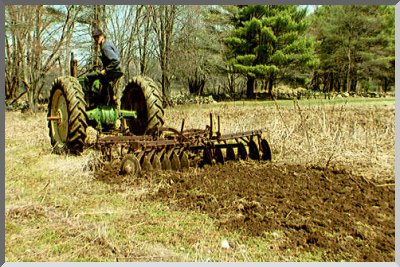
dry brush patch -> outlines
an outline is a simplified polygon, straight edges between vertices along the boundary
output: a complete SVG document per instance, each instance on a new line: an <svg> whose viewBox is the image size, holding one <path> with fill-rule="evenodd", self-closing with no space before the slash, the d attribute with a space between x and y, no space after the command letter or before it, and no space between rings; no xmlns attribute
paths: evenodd
<svg viewBox="0 0 400 267"><path fill-rule="evenodd" d="M253 106L251 102L241 104L204 106L167 110L166 115L166 120L169 125L179 128L181 119L185 118L185 127L190 128L204 128L209 122L209 113L211 112L221 117L221 129L223 133L246 131L257 129L265 129L265 136L270 142L275 162L304 164L339 165L349 168L369 179L375 179L394 182L394 142L395 138L394 119L394 105L378 105L355 106L348 104L326 104L322 101L320 105L307 105L307 102L295 102L290 106L286 105L267 108L259 104Z"/></svg>

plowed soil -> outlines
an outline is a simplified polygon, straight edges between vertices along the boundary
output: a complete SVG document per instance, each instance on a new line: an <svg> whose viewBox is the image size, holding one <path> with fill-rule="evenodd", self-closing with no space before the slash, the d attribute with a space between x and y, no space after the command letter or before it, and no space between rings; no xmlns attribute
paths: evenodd
<svg viewBox="0 0 400 267"><path fill-rule="evenodd" d="M395 219L394 215L395 189L393 184L378 184L368 179L352 174L350 170L298 165L289 165L269 163L257 163L251 162L229 162L224 165L207 166L201 169L193 169L183 172L162 172L154 176L158 180L153 183L165 185L145 198L152 200L161 201L178 210L193 210L204 213L215 219L220 228L230 231L236 231L244 236L265 236L276 231L284 232L284 237L279 242L278 249L302 252L322 251L324 260L329 261L343 260L348 261L366 261L371 262L394 261L395 243ZM118 183L129 178L117 174L117 169L109 167L97 174L97 179L110 183Z"/></svg>
<svg viewBox="0 0 400 267"><path fill-rule="evenodd" d="M350 171L320 168L311 166L289 165L279 165L267 163L258 164L242 162L237 162L219 166L214 166L199 170L179 173L175 172L164 177L167 184L150 198L165 202L177 209L188 209L206 213L217 221L221 227L231 231L237 231L246 236L260 236L276 231L284 232L284 237L278 249L291 249L297 251L322 251L326 261L341 259L353 261L394 261L395 242L394 209L395 192L393 184L379 185L364 178L352 175Z"/></svg>

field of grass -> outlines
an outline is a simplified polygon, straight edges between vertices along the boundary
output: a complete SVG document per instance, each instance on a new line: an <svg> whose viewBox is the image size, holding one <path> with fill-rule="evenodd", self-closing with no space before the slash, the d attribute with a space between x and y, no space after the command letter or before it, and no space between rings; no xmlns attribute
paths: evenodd
<svg viewBox="0 0 400 267"><path fill-rule="evenodd" d="M206 214L193 211L179 211L171 208L165 203L145 198L160 187L158 176L175 175L171 173L149 174L137 180L126 178L119 181L108 182L97 178L86 166L95 152L87 149L80 157L51 154L51 150L45 113L31 114L16 112L6 112L5 121L6 255L6 261L226 261L321 261L324 251L303 252L279 249L282 233L278 231L267 233L262 237L251 237L219 228L213 219ZM229 102L206 105L189 105L166 109L166 125L179 129L183 118L187 128L204 128L209 122L209 112L221 116L221 129L224 134L263 128L272 148L273 164L291 164L333 166L347 169L371 182L389 184L394 183L394 142L395 138L394 99L349 99L329 101L322 100L280 101L245 101ZM228 240L235 249L226 249L221 246L222 240ZM336 261L342 260L342 255L337 255ZM191 172L202 172L200 168Z"/></svg>

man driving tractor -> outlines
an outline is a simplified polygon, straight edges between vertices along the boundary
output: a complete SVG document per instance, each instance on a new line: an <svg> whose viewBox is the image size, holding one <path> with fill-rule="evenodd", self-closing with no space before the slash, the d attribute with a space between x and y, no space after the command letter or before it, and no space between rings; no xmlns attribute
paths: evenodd
<svg viewBox="0 0 400 267"><path fill-rule="evenodd" d="M92 32L92 36L96 44L100 46L101 54L100 58L102 62L103 68L101 71L97 71L90 73L86 76L85 86L85 90L89 93L90 98L89 105L116 105L116 97L113 90L112 86L108 86L112 83L118 80L123 74L120 65L120 59L118 51L112 42L108 40L103 32L99 28L95 28ZM96 84L95 81L99 79L102 86L97 82Z"/></svg>

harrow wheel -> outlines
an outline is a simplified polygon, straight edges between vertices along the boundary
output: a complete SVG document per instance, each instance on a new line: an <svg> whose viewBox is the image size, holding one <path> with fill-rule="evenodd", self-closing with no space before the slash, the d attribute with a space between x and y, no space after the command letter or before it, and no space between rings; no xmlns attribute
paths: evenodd
<svg viewBox="0 0 400 267"><path fill-rule="evenodd" d="M129 175L133 177L138 177L141 171L140 163L138 159L133 155L128 155L122 160L121 164L120 173L122 175Z"/></svg>
<svg viewBox="0 0 400 267"><path fill-rule="evenodd" d="M126 87L124 89L120 101L120 107L122 110L137 111L137 118L124 119L128 127L130 133L137 135L141 135L155 132L160 127L164 125L164 112L162 104L162 94L152 79L144 76L137 76L130 80Z"/></svg>
<svg viewBox="0 0 400 267"><path fill-rule="evenodd" d="M261 142L262 157L262 161L263 160L271 161L272 159L272 155L270 147L266 139L262 139Z"/></svg>
<svg viewBox="0 0 400 267"><path fill-rule="evenodd" d="M258 160L259 162L260 158L260 155L259 150L255 142L253 141L255 140L251 140L248 145L249 147L249 157L254 160Z"/></svg>
<svg viewBox="0 0 400 267"><path fill-rule="evenodd" d="M69 152L73 154L80 154L83 150L87 134L86 131L87 127L86 116L86 104L83 91L77 79L68 75L67 77L61 77L55 80L52 86L48 108L48 121L49 133L54 153L60 153Z"/></svg>

